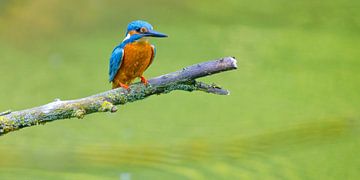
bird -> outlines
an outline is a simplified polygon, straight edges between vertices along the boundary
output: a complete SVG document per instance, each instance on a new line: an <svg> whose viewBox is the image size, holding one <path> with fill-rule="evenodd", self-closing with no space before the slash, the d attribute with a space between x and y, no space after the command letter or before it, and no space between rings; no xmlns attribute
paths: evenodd
<svg viewBox="0 0 360 180"><path fill-rule="evenodd" d="M111 54L109 65L109 80L112 84L112 89L121 87L127 89L128 89L130 84L137 78L140 78L143 84L148 85L148 81L143 75L144 71L151 65L154 59L156 52L155 46L150 43L148 37L155 37L160 38L169 37L165 34L161 33L154 30L152 25L146 21L140 20L135 20L128 24L126 33L125 37L121 43L114 48Z"/></svg>

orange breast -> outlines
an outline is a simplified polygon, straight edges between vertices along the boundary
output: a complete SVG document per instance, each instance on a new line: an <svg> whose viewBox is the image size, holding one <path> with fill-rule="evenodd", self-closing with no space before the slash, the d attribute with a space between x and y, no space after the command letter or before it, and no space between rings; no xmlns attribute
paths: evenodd
<svg viewBox="0 0 360 180"><path fill-rule="evenodd" d="M153 57L153 49L150 43L146 42L147 41L144 41L140 42L136 42L129 44L126 45L124 49L124 55L121 66L116 75L114 79L114 83L122 83L128 85L136 78L142 76L145 70L147 69L151 62Z"/></svg>

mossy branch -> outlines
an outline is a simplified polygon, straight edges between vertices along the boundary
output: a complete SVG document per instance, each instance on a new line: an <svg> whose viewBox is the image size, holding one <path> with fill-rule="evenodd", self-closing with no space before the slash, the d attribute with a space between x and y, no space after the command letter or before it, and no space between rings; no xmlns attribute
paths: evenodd
<svg viewBox="0 0 360 180"><path fill-rule="evenodd" d="M147 86L140 83L136 83L131 85L129 90L121 88L111 90L84 98L73 100L69 100L63 101L57 98L55 101L45 105L25 110L11 112L10 110L0 113L0 135L2 135L19 129L49 122L56 120L66 119L75 117L79 118L83 118L85 115L97 112L116 112L117 108L116 105L124 104L130 102L141 100L151 95L168 93L174 90L193 91L201 91L221 95L229 95L228 91L218 86L196 81L196 79L202 77L229 70L236 69L237 67L235 58L230 57L226 57L217 60L196 64L182 69L182 70L160 76L149 80L149 85Z"/></svg>

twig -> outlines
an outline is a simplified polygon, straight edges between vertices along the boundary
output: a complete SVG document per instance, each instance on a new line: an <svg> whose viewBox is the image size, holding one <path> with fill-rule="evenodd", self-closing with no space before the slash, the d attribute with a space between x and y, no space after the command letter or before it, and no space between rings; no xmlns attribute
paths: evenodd
<svg viewBox="0 0 360 180"><path fill-rule="evenodd" d="M174 90L193 91L197 90L220 95L229 95L228 91L216 85L211 85L201 82L195 81L195 79L224 71L232 70L237 68L236 61L233 57L226 57L217 60L201 63L184 68L181 70L154 78L149 80L149 85L147 86L140 83L136 83L130 86L130 90L120 88L108 91L80 99L61 101L60 99L56 99L55 101L45 105L20 111L8 112L0 114L0 135L1 135L23 128L58 120L76 117L82 119L85 115L97 112L116 112L117 108L116 105L124 104L130 102L141 100L151 95L168 93Z"/></svg>
<svg viewBox="0 0 360 180"><path fill-rule="evenodd" d="M0 112L0 116L6 115L11 113L13 111L9 110L7 110L3 112Z"/></svg>

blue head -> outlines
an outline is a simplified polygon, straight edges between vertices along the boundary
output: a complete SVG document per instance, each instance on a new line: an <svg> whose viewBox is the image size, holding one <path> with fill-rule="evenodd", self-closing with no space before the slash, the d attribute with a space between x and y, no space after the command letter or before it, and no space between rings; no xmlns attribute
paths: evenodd
<svg viewBox="0 0 360 180"><path fill-rule="evenodd" d="M166 37L168 36L164 34L153 30L153 26L147 22L139 20L137 20L129 23L127 28L126 37L124 40L124 41L128 40L131 42L138 40L144 37Z"/></svg>

